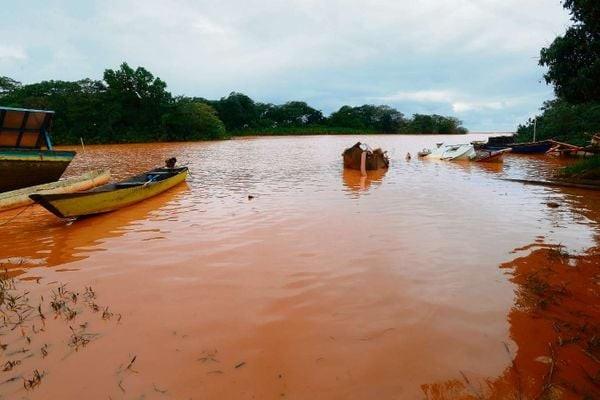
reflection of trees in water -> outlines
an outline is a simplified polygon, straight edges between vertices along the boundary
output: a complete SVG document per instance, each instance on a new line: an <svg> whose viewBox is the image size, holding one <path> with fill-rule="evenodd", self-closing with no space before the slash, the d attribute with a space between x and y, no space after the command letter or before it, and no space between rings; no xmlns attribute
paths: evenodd
<svg viewBox="0 0 600 400"><path fill-rule="evenodd" d="M539 246L528 255L504 264L500 267L510 272L512 281L516 286L515 303L508 315L511 338L517 346L516 351L504 344L510 364L499 378L487 379L459 371L461 378L437 383L421 385L427 399L519 399L596 398L600 395L600 309L598 300L600 296L600 248L596 248L581 256L571 256L558 246Z"/></svg>
<svg viewBox="0 0 600 400"><path fill-rule="evenodd" d="M101 249L101 243L110 238L122 236L132 229L130 225L138 221L143 221L149 219L152 213L157 211L189 189L187 183L177 186L166 192L141 202L110 213L92 216L73 221L58 219L41 210L36 210L35 215L28 214L26 219L15 218L6 228L7 240L0 240L0 267L7 270L10 277L20 276L28 269L36 267L54 267L88 258L95 251Z"/></svg>

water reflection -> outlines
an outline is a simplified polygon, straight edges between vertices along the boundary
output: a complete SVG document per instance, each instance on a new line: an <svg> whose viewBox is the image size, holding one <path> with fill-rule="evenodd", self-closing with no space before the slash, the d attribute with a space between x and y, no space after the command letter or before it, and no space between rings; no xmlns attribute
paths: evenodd
<svg viewBox="0 0 600 400"><path fill-rule="evenodd" d="M342 174L343 183L350 193L355 195L362 192L368 192L372 185L375 188L381 185L384 177L387 172L387 169L382 169L367 171L367 176L362 176L360 171L344 168Z"/></svg>
<svg viewBox="0 0 600 400"><path fill-rule="evenodd" d="M511 343L498 343L505 349L508 365L501 375L492 379L473 372L457 371L457 378L420 386L426 398L431 400L450 399L480 399L597 398L600 386L600 309L597 304L600 294L598 267L600 263L600 237L596 236L596 245L580 254L570 253L570 249L557 245L543 244L543 237L539 237L534 243L515 249L516 258L499 266L509 277L515 288L514 303L507 315ZM587 191L564 189L564 205L568 205L568 212L574 214L569 218L563 218L570 221L577 220L576 214L588 225L600 223L600 211L594 206L598 200L597 194ZM548 213L566 212L547 208Z"/></svg>
<svg viewBox="0 0 600 400"><path fill-rule="evenodd" d="M510 337L514 344L497 343L504 347L509 365L499 377L492 379L471 372L457 371L458 377L444 382L421 385L427 399L485 399L584 398L594 398L598 394L600 367L600 322L598 275L598 266L600 262L600 248L595 247L582 256L571 256L562 247L532 244L526 250L533 249L530 253L500 266L510 277L510 281L515 284L515 302L507 317L510 324Z"/></svg>
<svg viewBox="0 0 600 400"><path fill-rule="evenodd" d="M102 244L106 239L121 236L133 229L139 229L138 221L149 221L160 218L160 210L189 191L188 184L181 184L162 194L135 205L109 213L85 218L74 221L60 220L38 207L25 219L17 217L8 224L6 233L12 225L18 225L18 229L12 229L10 240L0 240L0 254L4 255L0 261L3 267L10 271L13 277L24 273L24 268L63 265L89 257L92 252L102 250ZM39 238L39 232L44 232L43 238ZM156 238L162 233L157 229Z"/></svg>
<svg viewBox="0 0 600 400"><path fill-rule="evenodd" d="M587 272L598 258L582 251L597 246L600 194L523 185L495 179L498 175L517 178L554 168L554 160L508 156L500 173L483 164L405 161L404 154L431 146L438 136L369 136L369 140L391 152L392 168L361 178L357 171L341 171L340 150L362 138L334 136L260 138L219 142L89 147L74 169L118 163L122 176L153 166L173 154L192 170L188 189L178 188L154 199L107 215L67 225L41 209L0 228L0 258L22 257L28 266L55 266L47 270L31 268L26 276L38 274L44 279L93 282L108 303L125 316L115 332L69 361L52 363L38 396L70 398L91 390L94 397L108 398L104 388L111 387L121 396L113 373L130 352L135 352L144 386L126 387L131 398L153 391L151 382L159 382L173 398L232 398L246 397L342 398L421 398L478 397L479 383L498 399L515 394L516 377L532 376L539 390L548 371L549 341L563 340L563 349L554 351L559 359L581 362L562 351L582 352L590 341L565 345L573 333L563 326L557 335L547 313L575 312L560 317L575 326L581 312L598 321L597 315L570 303L566 296L558 295L559 305L531 297L527 288L541 286L534 278L545 279L550 293L560 290L563 280L568 291L598 295ZM587 391L577 367L557 361L555 374L565 381L576 371L575 384ZM214 365L201 365L196 358L204 351L217 349L223 374L211 374ZM571 255L563 266L550 247L542 243L563 243ZM529 243L535 244L515 255L508 252ZM59 269L80 268L76 273L54 274ZM581 303L598 304L592 297L580 297ZM545 206L548 200L561 204L557 209ZM90 375L88 367L107 374ZM527 392L537 396L533 382ZM532 306L551 303L541 311ZM69 377L68 385L56 377ZM581 280L570 273L583 273ZM511 371L514 359L517 373Z"/></svg>

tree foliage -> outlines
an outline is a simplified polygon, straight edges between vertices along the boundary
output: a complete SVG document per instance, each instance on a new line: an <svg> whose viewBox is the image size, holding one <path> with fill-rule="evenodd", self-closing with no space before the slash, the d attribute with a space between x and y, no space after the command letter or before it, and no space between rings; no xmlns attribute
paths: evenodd
<svg viewBox="0 0 600 400"><path fill-rule="evenodd" d="M590 135L598 131L600 125L600 103L594 102L578 104L573 104L563 100L558 99L546 102L542 108L542 115L537 117L536 128L536 140L553 139L565 141L580 145L584 145L588 143L590 139ZM534 125L533 119L529 119L525 124L519 126L517 133L519 138L523 141L531 141L533 137Z"/></svg>
<svg viewBox="0 0 600 400"><path fill-rule="evenodd" d="M163 124L166 135L166 140L181 140L185 141L200 140L211 140L220 139L225 137L225 128L223 122L219 119L215 110L209 105L205 103L186 99L178 99L175 105L172 106L170 111L163 116Z"/></svg>
<svg viewBox="0 0 600 400"><path fill-rule="evenodd" d="M557 97L572 103L582 103L592 101L600 101L600 3L596 0L565 0L564 5L571 13L574 24L568 28L565 34L556 38L550 46L541 50L540 55L540 65L549 67L545 77L546 82L554 85L555 93Z"/></svg>
<svg viewBox="0 0 600 400"><path fill-rule="evenodd" d="M553 85L556 96L555 100L544 103L541 116L536 117L537 132L536 139L545 139L554 138L582 145L589 141L589 134L600 132L600 2L596 0L563 0L564 7L570 12L573 23L562 36L558 36L549 47L541 49L540 65L548 67L545 77L546 82ZM518 127L518 141L532 141L535 119L531 119Z"/></svg>
<svg viewBox="0 0 600 400"><path fill-rule="evenodd" d="M8 77L0 77L0 104L6 106L52 110L56 112L53 130L54 142L58 144L76 144L81 138L87 143L107 143L217 139L230 135L258 132L297 134L305 132L341 133L345 132L386 133L462 133L467 132L456 118L433 115L416 115L412 118L405 118L404 114L389 106L381 105L343 106L328 117L303 101L290 101L280 105L256 102L245 94L234 92L218 100L208 100L203 98L173 97L167 89L166 83L143 67L132 68L126 62L117 69L106 69L101 80L85 79L73 82L52 80L29 84L22 84Z"/></svg>

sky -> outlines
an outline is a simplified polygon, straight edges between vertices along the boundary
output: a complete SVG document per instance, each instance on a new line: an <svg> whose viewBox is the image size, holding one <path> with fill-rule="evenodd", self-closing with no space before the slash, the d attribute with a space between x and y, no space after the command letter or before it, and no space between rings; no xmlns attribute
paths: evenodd
<svg viewBox="0 0 600 400"><path fill-rule="evenodd" d="M433 113L455 116L471 131L514 131L519 123L536 114L543 102L553 98L553 90L543 80L544 69L538 65L539 50L564 32L569 23L569 16L559 0L228 0L213 1L193 0L146 1L76 0L17 1L0 0L0 74L28 84L48 79L75 80L86 78L100 79L105 68L117 68L124 61L133 67L142 66L165 81L173 94L219 99L233 91L244 93L258 101L278 104L293 100L304 101L328 114L343 105L388 104L409 116L415 113Z"/></svg>

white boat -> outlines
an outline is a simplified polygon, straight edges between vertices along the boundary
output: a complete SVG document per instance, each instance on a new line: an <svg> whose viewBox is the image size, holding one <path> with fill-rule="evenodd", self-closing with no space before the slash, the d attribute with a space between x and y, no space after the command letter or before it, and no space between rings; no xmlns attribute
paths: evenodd
<svg viewBox="0 0 600 400"><path fill-rule="evenodd" d="M428 159L455 160L467 160L475 157L476 153L473 145L469 144L447 145L441 144L436 149L432 150L430 154L426 156Z"/></svg>
<svg viewBox="0 0 600 400"><path fill-rule="evenodd" d="M446 150L441 158L443 160L449 160L453 161L462 160L468 160L475 157L476 153L473 144L462 144L460 145L447 146Z"/></svg>
<svg viewBox="0 0 600 400"><path fill-rule="evenodd" d="M443 143L439 143L436 148L432 150L428 149L426 150L429 150L429 154L425 157L428 159L441 159L446 151L446 147Z"/></svg>

